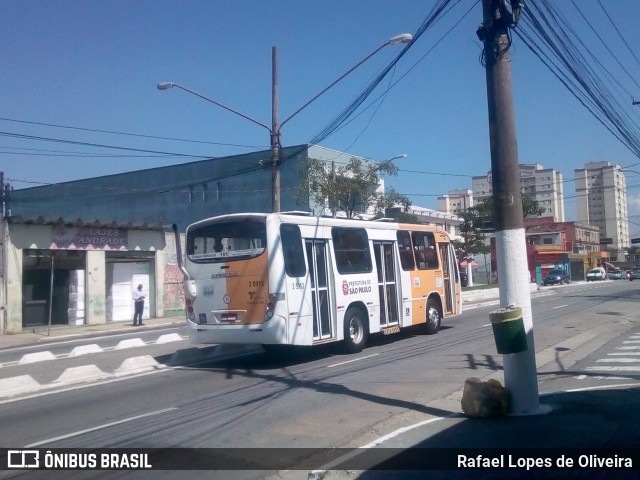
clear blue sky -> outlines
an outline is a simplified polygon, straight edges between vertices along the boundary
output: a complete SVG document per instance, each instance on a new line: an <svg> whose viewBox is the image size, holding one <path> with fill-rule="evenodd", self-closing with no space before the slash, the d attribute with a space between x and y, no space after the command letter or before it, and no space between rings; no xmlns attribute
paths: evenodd
<svg viewBox="0 0 640 480"><path fill-rule="evenodd" d="M295 0L230 0L174 1L164 0L66 1L5 0L0 3L1 110L0 169L16 188L190 161L188 157L166 156L7 136L15 134L147 150L211 157L239 154L268 148L268 131L181 90L158 91L158 81L178 82L270 126L271 120L271 46L278 47L279 107L281 121L396 33L415 32L436 2L427 0L333 0L312 2ZM420 206L435 208L437 196L453 188L471 188L471 176L485 174L490 168L489 142L484 68L480 64L481 45L475 32L482 19L480 1L462 0L449 14L424 34L364 105L370 107L320 145L380 161L405 152L409 157L399 160L400 174L385 181ZM567 219L575 217L573 170L590 161L606 160L629 167L640 160L613 136L553 76L517 37L511 52L520 162L555 168L564 173ZM343 109L402 48L389 45L283 127L283 146L307 143ZM595 0L579 0L581 10L616 53L636 82L640 82L640 64L629 52ZM555 1L575 29L617 79L640 100L640 89L625 75L599 43L570 0ZM628 45L640 56L640 2L633 0L602 1ZM640 223L640 173L627 175L630 220ZM152 139L35 125L14 120L187 140ZM636 123L640 122L640 106L631 107L631 97L627 113ZM640 226L630 223L632 235L640 233ZM385 95L385 88L400 79Z"/></svg>

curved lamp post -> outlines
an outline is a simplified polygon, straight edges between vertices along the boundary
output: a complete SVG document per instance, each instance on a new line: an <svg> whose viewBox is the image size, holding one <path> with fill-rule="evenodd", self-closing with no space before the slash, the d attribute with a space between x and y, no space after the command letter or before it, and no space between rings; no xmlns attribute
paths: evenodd
<svg viewBox="0 0 640 480"><path fill-rule="evenodd" d="M201 98L264 128L269 132L270 137L272 172L272 208L274 212L280 212L280 166L281 132L282 127L289 121L318 98L387 45L404 44L410 43L413 38L411 34L406 33L392 37L342 75L336 80L313 97L283 121L279 124L278 117L278 93L277 70L277 48L272 46L272 124L269 126L253 118L177 83L169 82L161 82L156 86L160 91L176 87Z"/></svg>

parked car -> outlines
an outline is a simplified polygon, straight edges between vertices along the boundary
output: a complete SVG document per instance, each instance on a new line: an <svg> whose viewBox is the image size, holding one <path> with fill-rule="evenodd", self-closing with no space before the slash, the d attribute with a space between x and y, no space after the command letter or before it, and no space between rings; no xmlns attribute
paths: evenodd
<svg viewBox="0 0 640 480"><path fill-rule="evenodd" d="M626 278L626 273L620 269L616 269L609 271L607 274L607 278L615 280L624 279Z"/></svg>
<svg viewBox="0 0 640 480"><path fill-rule="evenodd" d="M587 282L592 281L605 280L606 276L606 273L603 267L596 267L589 270L589 271L586 276Z"/></svg>
<svg viewBox="0 0 640 480"><path fill-rule="evenodd" d="M548 272L543 281L543 285L550 285L566 283L570 283L570 277L569 273L563 270L559 269L553 269Z"/></svg>
<svg viewBox="0 0 640 480"><path fill-rule="evenodd" d="M628 275L628 279L631 281L638 279L640 279L640 268L638 269L631 270L629 274Z"/></svg>

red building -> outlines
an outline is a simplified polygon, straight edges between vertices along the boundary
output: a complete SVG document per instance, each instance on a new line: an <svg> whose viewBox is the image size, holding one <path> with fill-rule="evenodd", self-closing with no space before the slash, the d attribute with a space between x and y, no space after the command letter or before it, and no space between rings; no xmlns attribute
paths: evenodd
<svg viewBox="0 0 640 480"><path fill-rule="evenodd" d="M525 231L527 246L528 265L531 282L541 283L547 272L552 269L563 269L570 273L572 280L585 280L588 269L597 266L602 266L605 262L606 253L600 251L599 228L587 224L576 222L558 222L552 217L525 218ZM495 272L495 239L491 238L492 254L492 268Z"/></svg>

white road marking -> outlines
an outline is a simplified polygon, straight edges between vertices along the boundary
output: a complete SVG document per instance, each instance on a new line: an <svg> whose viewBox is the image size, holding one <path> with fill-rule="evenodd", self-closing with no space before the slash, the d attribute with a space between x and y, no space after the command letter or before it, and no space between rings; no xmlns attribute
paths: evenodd
<svg viewBox="0 0 640 480"><path fill-rule="evenodd" d="M600 371L623 372L621 371L628 372L640 372L640 365L636 366L600 366L588 367L584 370L591 371Z"/></svg>
<svg viewBox="0 0 640 480"><path fill-rule="evenodd" d="M564 391L566 393L579 392L596 390L607 389L618 388L637 387L637 383L627 383L629 384L606 385L598 386L594 386L568 390ZM544 394L547 395L549 394Z"/></svg>
<svg viewBox="0 0 640 480"><path fill-rule="evenodd" d="M640 359L636 358L606 358L604 359L600 359L596 360L596 363L640 363Z"/></svg>
<svg viewBox="0 0 640 480"><path fill-rule="evenodd" d="M379 355L378 353L370 355L366 356L365 356L350 360L334 364L329 365L325 368L331 368L347 364L361 360Z"/></svg>
<svg viewBox="0 0 640 480"><path fill-rule="evenodd" d="M553 307L552 310L554 310L566 307L569 305L561 305L559 306Z"/></svg>
<svg viewBox="0 0 640 480"><path fill-rule="evenodd" d="M32 448L53 442L78 436L87 433L111 427L117 425L137 420L143 418L175 410L177 410L177 407L172 407L170 408L164 409L157 411L124 419L119 421L109 423L83 430L52 438L27 445L22 448Z"/></svg>

